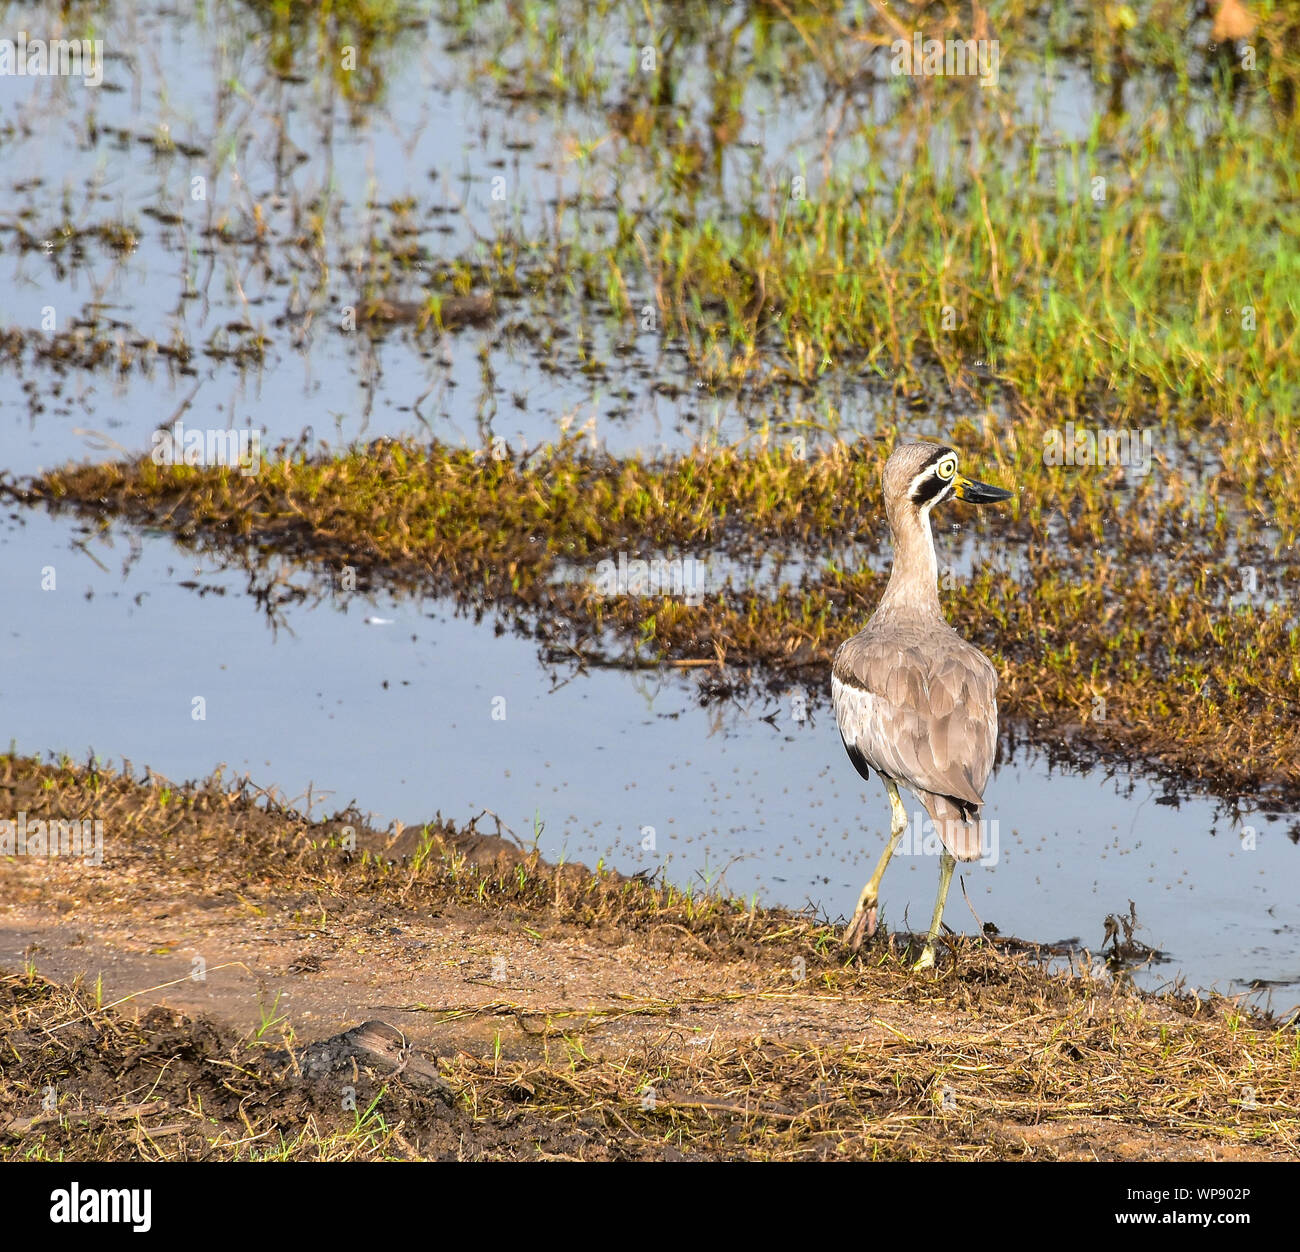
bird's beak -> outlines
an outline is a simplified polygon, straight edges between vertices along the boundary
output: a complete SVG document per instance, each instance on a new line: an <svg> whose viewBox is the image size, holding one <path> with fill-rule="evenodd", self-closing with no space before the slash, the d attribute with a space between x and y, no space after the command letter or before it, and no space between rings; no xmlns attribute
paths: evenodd
<svg viewBox="0 0 1300 1252"><path fill-rule="evenodd" d="M993 503L1011 498L1013 493L1005 489L974 481L959 475L956 479L954 493L957 499L968 503L977 504Z"/></svg>

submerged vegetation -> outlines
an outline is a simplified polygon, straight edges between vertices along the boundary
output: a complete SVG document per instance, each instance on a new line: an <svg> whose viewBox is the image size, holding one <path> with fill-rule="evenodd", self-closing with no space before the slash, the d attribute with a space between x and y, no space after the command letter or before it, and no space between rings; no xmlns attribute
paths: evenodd
<svg viewBox="0 0 1300 1252"><path fill-rule="evenodd" d="M482 281L578 294L634 321L648 302L687 349L692 372L715 388L810 384L834 368L881 376L900 386L1015 398L1031 417L1108 413L1120 421L1177 419L1242 439L1287 418L1297 394L1294 290L1300 267L1294 224L1297 129L1285 122L1294 104L1296 15L1265 4L1248 71L1212 38L1211 24L1185 28L1185 4L1155 3L1119 22L1113 5L1052 12L1014 0L992 7L976 32L966 5L942 4L893 18L876 6L756 6L716 15L705 6L508 6L469 52L493 86L607 111L607 128L574 156L621 183L616 220L588 211L557 222L546 247L510 228L479 254ZM910 19L936 38L992 36L999 40L1002 86L1022 107L968 79L890 77L888 48ZM781 132L783 109L800 116L827 111L823 142L774 164L736 142L748 130ZM1058 92L1095 117L1086 134L1068 139L1044 122ZM625 62L614 67L594 26L611 21L626 41ZM1091 80L1065 71L1090 62ZM648 70L637 45L655 51Z"/></svg>
<svg viewBox="0 0 1300 1252"><path fill-rule="evenodd" d="M427 31L428 6L415 0L288 0L245 0L245 6L265 35L268 64L279 77L307 80L319 74L334 85L354 109L381 101L394 69L395 58L400 64L402 34Z"/></svg>

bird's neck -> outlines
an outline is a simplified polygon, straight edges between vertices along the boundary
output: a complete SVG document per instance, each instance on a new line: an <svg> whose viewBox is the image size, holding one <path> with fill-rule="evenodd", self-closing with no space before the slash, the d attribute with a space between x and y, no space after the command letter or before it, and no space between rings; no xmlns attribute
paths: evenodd
<svg viewBox="0 0 1300 1252"><path fill-rule="evenodd" d="M896 615L941 617L937 587L937 562L928 514L911 507L897 510L889 519L894 548L894 560L888 584L877 610Z"/></svg>

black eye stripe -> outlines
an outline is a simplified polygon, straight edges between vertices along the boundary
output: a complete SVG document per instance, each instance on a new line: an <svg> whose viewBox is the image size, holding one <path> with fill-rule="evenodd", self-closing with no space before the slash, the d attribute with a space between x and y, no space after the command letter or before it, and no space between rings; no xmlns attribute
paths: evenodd
<svg viewBox="0 0 1300 1252"><path fill-rule="evenodd" d="M917 478L925 477L912 490L910 499L917 505L921 506L938 498L943 491L953 485L956 477L956 454L952 448L938 445L922 466ZM945 479L939 475L936 467L947 459L953 464L953 474Z"/></svg>
<svg viewBox="0 0 1300 1252"><path fill-rule="evenodd" d="M937 473L931 473L916 489L912 495L912 499L917 505L922 505L936 498L946 489L952 485L952 480L939 477Z"/></svg>

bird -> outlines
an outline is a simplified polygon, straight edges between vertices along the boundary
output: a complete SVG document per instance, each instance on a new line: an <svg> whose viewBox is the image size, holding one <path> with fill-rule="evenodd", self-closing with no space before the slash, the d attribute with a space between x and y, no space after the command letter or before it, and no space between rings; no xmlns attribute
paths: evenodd
<svg viewBox="0 0 1300 1252"><path fill-rule="evenodd" d="M832 659L832 701L839 731L851 762L866 780L878 773L887 790L892 814L890 839L844 932L844 944L854 953L876 931L879 884L909 822L899 789L905 786L921 802L941 839L939 888L930 929L916 971L935 966L935 945L956 860L975 861L982 855L979 816L997 742L997 672L987 657L950 627L939 606L937 561L930 524L931 509L953 498L976 505L1011 499L1012 491L968 479L958 472L959 456L953 448L925 441L897 445L883 468L883 498L895 556L885 591L865 628L840 644Z"/></svg>

